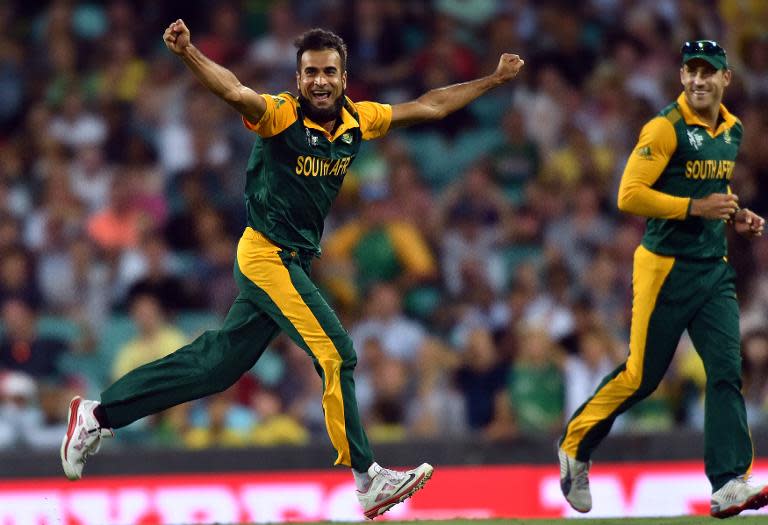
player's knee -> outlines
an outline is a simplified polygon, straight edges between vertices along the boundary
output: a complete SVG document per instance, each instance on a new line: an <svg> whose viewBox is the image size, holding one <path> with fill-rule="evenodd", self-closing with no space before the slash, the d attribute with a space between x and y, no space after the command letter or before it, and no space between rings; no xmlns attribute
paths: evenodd
<svg viewBox="0 0 768 525"><path fill-rule="evenodd" d="M641 382L635 394L635 395L641 399L643 399L651 395L657 389L659 384L661 380L661 377L645 377Z"/></svg>

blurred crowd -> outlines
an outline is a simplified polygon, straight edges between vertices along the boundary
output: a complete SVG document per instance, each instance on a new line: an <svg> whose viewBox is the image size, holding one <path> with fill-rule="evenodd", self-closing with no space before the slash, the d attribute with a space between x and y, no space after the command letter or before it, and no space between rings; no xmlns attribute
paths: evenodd
<svg viewBox="0 0 768 525"><path fill-rule="evenodd" d="M364 145L327 220L323 256L314 263L313 276L349 330L358 351L357 395L372 441L471 436L488 440L558 433L567 417L626 355L631 304L631 264L645 221L616 212L616 192L625 161L644 122L679 95L679 47L686 39L713 38L725 46L735 75L724 102L744 122L745 134L732 185L742 205L767 215L768 115L760 103L768 94L768 2L719 0L439 0L86 1L0 2L0 446L58 447L68 403L75 393L97 398L100 390L127 371L167 354L220 323L236 293L232 269L237 240L244 227L244 170L253 139L234 112L206 91L161 42L168 23L183 17L198 48L258 92L295 91L295 36L317 25L339 32L350 46L348 94L353 100L406 101L434 87L465 81L494 71L501 52L516 52L527 61L522 75L437 124L412 128ZM322 385L304 352L281 335L252 370L227 392L169 410L128 427L119 442L194 448L304 443L325 435L320 399ZM768 424L768 238L749 243L733 237L729 255L737 270L742 317L745 397L752 426ZM681 427L702 428L703 366L686 337L659 391L616 422L623 432L662 432Z"/></svg>

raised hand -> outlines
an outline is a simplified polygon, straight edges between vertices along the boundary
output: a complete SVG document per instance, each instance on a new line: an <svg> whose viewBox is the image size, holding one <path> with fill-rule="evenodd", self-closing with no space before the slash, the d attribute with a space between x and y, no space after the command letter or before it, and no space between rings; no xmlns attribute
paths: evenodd
<svg viewBox="0 0 768 525"><path fill-rule="evenodd" d="M700 199L693 199L691 204L690 215L695 216L700 216L706 219L718 219L727 220L732 218L739 209L738 202L738 197L734 194L714 193Z"/></svg>
<svg viewBox="0 0 768 525"><path fill-rule="evenodd" d="M170 24L163 34L163 39L167 47L174 53L178 55L182 55L191 42L190 32L183 20L179 19Z"/></svg>
<svg viewBox="0 0 768 525"><path fill-rule="evenodd" d="M501 82L507 82L515 77L523 66L525 62L516 54L505 53L501 55L495 74Z"/></svg>

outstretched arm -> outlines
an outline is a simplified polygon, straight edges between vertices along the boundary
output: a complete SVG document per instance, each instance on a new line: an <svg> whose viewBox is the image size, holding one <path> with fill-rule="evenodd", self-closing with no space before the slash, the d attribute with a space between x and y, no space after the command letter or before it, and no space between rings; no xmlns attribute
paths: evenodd
<svg viewBox="0 0 768 525"><path fill-rule="evenodd" d="M389 128L402 127L426 121L442 119L449 114L462 108L489 90L513 79L524 65L524 61L517 54L503 54L495 72L488 76L467 82L431 90L413 101L392 105L392 120Z"/></svg>
<svg viewBox="0 0 768 525"><path fill-rule="evenodd" d="M260 95L251 89L242 85L232 72L207 58L198 49L192 45L190 32L183 20L179 19L169 25L164 34L163 39L167 47L184 61L187 66L208 89L233 107L250 121L255 123L259 121L266 110L266 103Z"/></svg>

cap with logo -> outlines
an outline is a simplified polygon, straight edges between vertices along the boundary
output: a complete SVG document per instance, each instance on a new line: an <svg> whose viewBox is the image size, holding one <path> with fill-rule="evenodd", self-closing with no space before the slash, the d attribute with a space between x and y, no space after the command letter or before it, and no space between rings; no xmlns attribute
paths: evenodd
<svg viewBox="0 0 768 525"><path fill-rule="evenodd" d="M688 41L684 43L681 49L682 59L682 64L685 64L694 59L703 59L717 69L727 69L728 67L726 52L716 41L710 40L698 40L696 41Z"/></svg>

